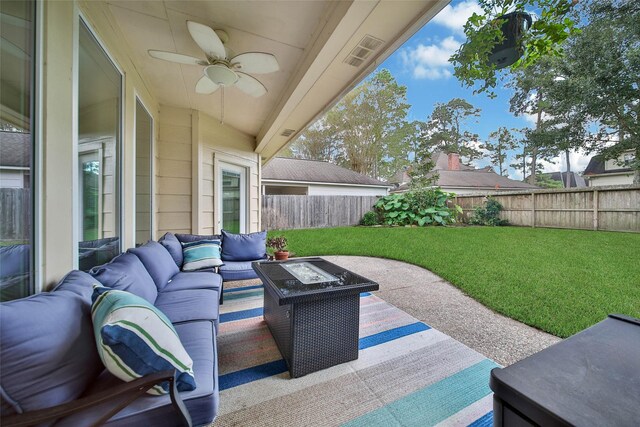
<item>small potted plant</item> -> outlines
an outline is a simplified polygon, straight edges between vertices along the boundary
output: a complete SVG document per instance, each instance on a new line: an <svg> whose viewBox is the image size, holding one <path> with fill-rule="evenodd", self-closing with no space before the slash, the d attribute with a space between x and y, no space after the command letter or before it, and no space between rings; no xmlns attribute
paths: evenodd
<svg viewBox="0 0 640 427"><path fill-rule="evenodd" d="M266 243L268 248L272 249L276 260L287 260L289 256L289 252L287 249L287 245L288 243L286 237L282 236L275 236L268 238Z"/></svg>

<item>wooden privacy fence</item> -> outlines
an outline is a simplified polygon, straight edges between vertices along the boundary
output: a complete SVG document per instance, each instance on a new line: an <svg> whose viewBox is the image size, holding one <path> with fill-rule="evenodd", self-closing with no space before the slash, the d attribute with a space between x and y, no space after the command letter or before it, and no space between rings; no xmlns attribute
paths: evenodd
<svg viewBox="0 0 640 427"><path fill-rule="evenodd" d="M365 213L370 210L379 197L374 196L315 196L293 195L263 195L262 200L262 227L267 230L286 229L319 228L356 225Z"/></svg>
<svg viewBox="0 0 640 427"><path fill-rule="evenodd" d="M531 192L510 192L488 194L504 206L500 217L507 220L512 225L539 227L581 229L640 232L640 186L610 186L608 187L596 187L567 189L539 190ZM486 195L456 196L455 201L463 210L463 220L467 222L475 207L483 205Z"/></svg>
<svg viewBox="0 0 640 427"><path fill-rule="evenodd" d="M0 188L0 239L5 240L14 240L19 241L29 239L31 230L31 223L30 190L27 188Z"/></svg>

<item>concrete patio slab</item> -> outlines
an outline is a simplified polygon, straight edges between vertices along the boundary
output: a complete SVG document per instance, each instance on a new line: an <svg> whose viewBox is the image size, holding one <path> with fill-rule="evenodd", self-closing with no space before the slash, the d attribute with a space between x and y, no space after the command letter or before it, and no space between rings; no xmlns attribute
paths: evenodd
<svg viewBox="0 0 640 427"><path fill-rule="evenodd" d="M426 269L399 261L368 257L344 256L322 256L327 260L380 283L380 290L374 293L389 303L479 352L504 366L512 364L561 340L561 339L494 312L465 294L453 285ZM233 282L224 285L229 288L255 284L256 280Z"/></svg>

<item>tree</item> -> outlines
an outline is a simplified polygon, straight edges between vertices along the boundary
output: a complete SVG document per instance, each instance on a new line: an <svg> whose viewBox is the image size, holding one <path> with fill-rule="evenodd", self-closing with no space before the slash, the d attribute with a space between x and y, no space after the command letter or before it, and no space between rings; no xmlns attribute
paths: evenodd
<svg viewBox="0 0 640 427"><path fill-rule="evenodd" d="M326 123L326 118L323 117L302 133L288 148L288 152L280 153L286 157L290 157L313 160L324 161L335 163L339 152L339 147L333 133L333 129Z"/></svg>
<svg viewBox="0 0 640 427"><path fill-rule="evenodd" d="M412 190L416 190L433 186L438 182L439 175L435 170L434 172L435 163L432 158L432 154L427 151L427 148L424 144L419 146L415 154L414 160L409 171L409 175L411 178L409 185Z"/></svg>
<svg viewBox="0 0 640 427"><path fill-rule="evenodd" d="M499 174L506 177L508 173L507 161L508 151L517 148L517 142L510 130L504 127L499 127L499 129L489 134L489 140L481 145L481 149L488 151L490 161L493 166L498 168Z"/></svg>
<svg viewBox="0 0 640 427"><path fill-rule="evenodd" d="M554 111L572 111L568 126L571 130L582 130L583 135L580 146L590 153L600 154L606 159L615 159L627 150L633 150L636 159L631 165L635 172L633 182L640 184L640 24L640 3L634 0L606 0L606 1L587 3L581 7L589 23L582 28L582 33L569 39L565 57L558 67L564 81L548 94Z"/></svg>
<svg viewBox="0 0 640 427"><path fill-rule="evenodd" d="M539 12L531 27L520 39L522 57L510 67L511 71L521 70L535 64L544 57L562 56L563 52L562 45L570 37L579 33L576 20L570 13L577 0L478 0L483 11L481 15L474 13L463 27L467 40L450 59L454 66L454 74L464 86L471 87L480 82L479 88L474 93L486 92L492 97L496 97L491 89L496 87L499 75L494 65L489 63L489 56L493 48L504 40L501 28L505 20L500 18L511 11L524 12L528 9Z"/></svg>
<svg viewBox="0 0 640 427"><path fill-rule="evenodd" d="M483 155L480 150L473 145L478 141L478 136L463 128L470 119L480 117L481 110L475 107L464 99L458 98L454 98L445 104L437 103L427 122L422 124L422 129L420 135L422 143L426 144L426 148L422 148L422 152L432 152L438 150L447 153L458 153L468 161L479 158Z"/></svg>
<svg viewBox="0 0 640 427"><path fill-rule="evenodd" d="M353 170L376 178L389 177L403 165L408 164L408 154L415 132L406 119L410 105L406 101L406 86L399 85L388 70L382 69L349 93L321 119L317 125L302 133L293 145L292 150L296 156L309 155L319 159L331 161Z"/></svg>

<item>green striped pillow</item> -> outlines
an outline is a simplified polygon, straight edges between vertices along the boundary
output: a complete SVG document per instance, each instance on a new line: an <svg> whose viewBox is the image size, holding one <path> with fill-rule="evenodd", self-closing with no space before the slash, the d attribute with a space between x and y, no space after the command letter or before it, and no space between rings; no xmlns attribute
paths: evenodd
<svg viewBox="0 0 640 427"><path fill-rule="evenodd" d="M221 240L198 240L200 241L188 242L183 242L183 262L182 271L193 271L208 268L220 267L224 263L221 259Z"/></svg>
<svg viewBox="0 0 640 427"><path fill-rule="evenodd" d="M117 377L128 382L146 375L165 370L177 370L176 383L179 391L187 391L194 390L196 386L192 367L194 363L184 348L173 326L164 314L144 299L127 292L95 285L92 297L92 317L95 336L99 355L108 371ZM166 382L149 389L148 394L161 395L169 393L169 384Z"/></svg>

